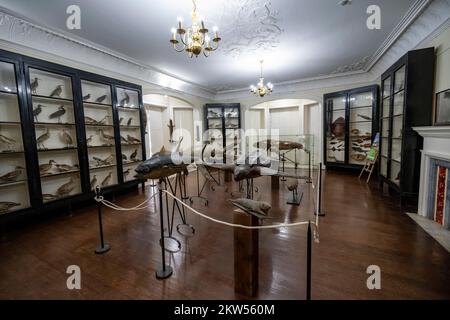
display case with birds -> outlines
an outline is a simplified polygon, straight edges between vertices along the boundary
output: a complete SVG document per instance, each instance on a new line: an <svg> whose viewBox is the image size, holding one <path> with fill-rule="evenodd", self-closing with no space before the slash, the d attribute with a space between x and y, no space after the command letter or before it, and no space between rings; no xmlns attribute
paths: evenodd
<svg viewBox="0 0 450 320"><path fill-rule="evenodd" d="M57 87L50 93L50 97L59 98L61 98L62 89L63 85L57 85Z"/></svg>
<svg viewBox="0 0 450 320"><path fill-rule="evenodd" d="M52 169L54 164L56 164L57 163L53 160L49 160L49 161L50 162L39 165L39 171L41 175L47 175L50 170Z"/></svg>
<svg viewBox="0 0 450 320"><path fill-rule="evenodd" d="M105 177L101 183L101 187L104 187L109 185L111 181L112 177L112 172L110 171L106 177Z"/></svg>
<svg viewBox="0 0 450 320"><path fill-rule="evenodd" d="M99 129L98 131L101 138L106 141L108 142L107 146L113 145L114 140L114 136L109 134L105 133L103 129Z"/></svg>
<svg viewBox="0 0 450 320"><path fill-rule="evenodd" d="M139 143L142 142L138 139L128 134L127 135L127 139L128 143Z"/></svg>
<svg viewBox="0 0 450 320"><path fill-rule="evenodd" d="M133 117L130 117L127 122L127 126L131 126L133 119Z"/></svg>
<svg viewBox="0 0 450 320"><path fill-rule="evenodd" d="M31 83L30 85L31 91L32 94L35 95L37 94L37 89L39 85L39 80L42 80L40 79L36 77L35 77Z"/></svg>
<svg viewBox="0 0 450 320"><path fill-rule="evenodd" d="M58 119L58 123L61 123L61 118L66 112L66 110L62 104L61 106L59 106L57 111L54 112L49 115L49 119Z"/></svg>
<svg viewBox="0 0 450 320"><path fill-rule="evenodd" d="M14 170L0 176L0 184L3 184L15 182L21 177L25 169L21 166L16 166Z"/></svg>
<svg viewBox="0 0 450 320"><path fill-rule="evenodd" d="M41 114L42 110L42 107L47 107L41 104L38 104L36 108L33 109L33 116L35 120L35 122L38 122L38 115Z"/></svg>
<svg viewBox="0 0 450 320"><path fill-rule="evenodd" d="M94 190L97 186L97 181L98 183L97 176L94 174L92 177L91 182L90 180L90 184L91 190Z"/></svg>
<svg viewBox="0 0 450 320"><path fill-rule="evenodd" d="M12 208L20 206L21 204L19 203L7 201L1 201L0 204L0 214L4 214L10 212Z"/></svg>
<svg viewBox="0 0 450 320"><path fill-rule="evenodd" d="M50 137L50 132L48 128L47 128L45 133L44 133L41 135L36 139L36 143L38 148L38 150L45 150L47 149L44 144L44 142L48 140Z"/></svg>
<svg viewBox="0 0 450 320"><path fill-rule="evenodd" d="M63 141L66 146L67 149L71 148L73 145L73 139L69 133L64 129L63 129L60 135L61 140Z"/></svg>
<svg viewBox="0 0 450 320"><path fill-rule="evenodd" d="M12 152L16 151L12 148L16 146L16 141L12 138L5 136L7 135L0 134L0 144L6 145L7 149L5 150L1 150L0 152Z"/></svg>
<svg viewBox="0 0 450 320"><path fill-rule="evenodd" d="M68 182L62 185L57 189L56 194L59 198L65 197L67 196L75 189L76 185L76 179L72 176Z"/></svg>
<svg viewBox="0 0 450 320"><path fill-rule="evenodd" d="M97 103L103 103L107 97L106 93L105 95L103 95L99 97L94 101Z"/></svg>
<svg viewBox="0 0 450 320"><path fill-rule="evenodd" d="M125 90L123 93L124 98L120 100L119 104L121 105L119 106L126 107L128 105L130 98L127 92Z"/></svg>
<svg viewBox="0 0 450 320"><path fill-rule="evenodd" d="M127 170L123 171L123 180L126 180L131 171L131 170L129 167Z"/></svg>
<svg viewBox="0 0 450 320"><path fill-rule="evenodd" d="M130 161L137 161L137 158L136 158L138 154L138 150L136 148L134 151L130 156Z"/></svg>

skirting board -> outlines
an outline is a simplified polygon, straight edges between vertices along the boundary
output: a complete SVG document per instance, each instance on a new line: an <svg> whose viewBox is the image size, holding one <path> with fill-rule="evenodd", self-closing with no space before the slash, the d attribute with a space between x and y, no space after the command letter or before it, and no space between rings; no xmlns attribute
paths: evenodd
<svg viewBox="0 0 450 320"><path fill-rule="evenodd" d="M450 230L445 229L440 225L432 220L419 215L415 213L405 213L421 227L432 237L440 244L450 253Z"/></svg>

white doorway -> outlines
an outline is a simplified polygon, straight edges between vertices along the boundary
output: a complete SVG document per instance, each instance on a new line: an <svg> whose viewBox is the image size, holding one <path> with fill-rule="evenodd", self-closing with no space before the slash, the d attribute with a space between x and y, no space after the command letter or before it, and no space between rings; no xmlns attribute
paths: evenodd
<svg viewBox="0 0 450 320"><path fill-rule="evenodd" d="M181 150L185 150L192 146L194 141L194 129L193 112L193 108L174 108L173 111L175 130L173 138L174 141L179 141L181 135L183 135L183 140L181 144ZM183 129L183 131L179 131L176 129Z"/></svg>
<svg viewBox="0 0 450 320"><path fill-rule="evenodd" d="M147 124L148 127L147 130L149 137L148 142L149 140L149 148L147 148L146 153L147 158L149 158L155 153L159 151L164 144L164 135L163 120L164 108L156 106L146 106L147 118L148 119Z"/></svg>

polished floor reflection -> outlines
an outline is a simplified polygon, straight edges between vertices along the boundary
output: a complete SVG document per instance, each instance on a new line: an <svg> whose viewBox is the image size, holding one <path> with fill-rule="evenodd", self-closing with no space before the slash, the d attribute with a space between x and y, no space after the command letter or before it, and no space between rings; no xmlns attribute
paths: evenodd
<svg viewBox="0 0 450 320"><path fill-rule="evenodd" d="M182 244L181 252L166 255L174 270L173 276L165 281L156 280L154 273L161 260L159 244L159 217L156 204L153 200L147 210L128 212L115 212L106 208L104 216L105 239L113 248L104 255L95 255L94 250L98 243L98 227L95 207L75 211L71 216L63 216L10 233L0 244L0 298L7 299L72 299L226 299L245 298L235 295L233 284L233 233L230 227L215 224L188 213L188 221L196 227L195 237L186 238L173 231ZM403 214L394 199L382 197L375 182L368 187L351 173L327 172L324 178L324 211L326 215L320 221L320 243L313 246L313 268L312 299L421 299L450 298L450 254L407 216ZM306 227L299 227L260 231L260 287L256 299L305 299ZM304 194L300 207L285 204L289 194L285 183L281 182L279 191L270 191L270 178L257 178L254 185L259 187L254 199L262 199L272 204L273 222L289 222L314 219L313 208L314 192L309 184L299 184ZM220 188L204 191L210 201L208 208L195 201L194 207L216 218L232 222L233 207L227 200L230 196ZM140 191L116 197L115 202L120 205L130 207L140 203L154 191L149 186L144 194ZM81 290L68 290L66 268L70 265L78 265L81 269ZM378 265L381 269L381 290L368 290L366 268L370 265ZM196 194L195 174L191 174L188 180L188 194ZM229 183L230 189L236 189L235 183Z"/></svg>

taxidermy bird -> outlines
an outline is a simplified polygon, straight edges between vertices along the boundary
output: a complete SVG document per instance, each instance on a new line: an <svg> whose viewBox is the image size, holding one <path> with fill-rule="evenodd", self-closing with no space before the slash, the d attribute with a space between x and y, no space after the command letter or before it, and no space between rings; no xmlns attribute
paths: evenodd
<svg viewBox="0 0 450 320"><path fill-rule="evenodd" d="M2 214L6 213L11 209L14 207L19 206L20 206L20 203L10 202L6 201L2 201L1 203L0 201L0 214Z"/></svg>
<svg viewBox="0 0 450 320"><path fill-rule="evenodd" d="M66 148L68 148L73 144L73 140L69 133L64 129L63 129L60 136L62 140L66 145Z"/></svg>
<svg viewBox="0 0 450 320"><path fill-rule="evenodd" d="M67 172L72 170L77 167L77 165L73 165L72 167L72 165L64 164L56 164L57 170L60 172Z"/></svg>
<svg viewBox="0 0 450 320"><path fill-rule="evenodd" d="M36 141L38 148L41 147L41 149L46 149L44 143L44 142L50 138L50 133L48 127L46 131L46 132L39 136Z"/></svg>
<svg viewBox="0 0 450 320"><path fill-rule="evenodd" d="M62 92L62 85L58 85L52 92L50 95L50 97L57 97L59 98Z"/></svg>
<svg viewBox="0 0 450 320"><path fill-rule="evenodd" d="M101 138L103 138L105 140L109 141L114 140L114 136L107 134L101 129L99 131Z"/></svg>
<svg viewBox="0 0 450 320"><path fill-rule="evenodd" d="M120 101L120 105L123 106L127 105L129 102L130 98L128 94L126 94L128 93L124 91L123 94L124 94L124 98Z"/></svg>
<svg viewBox="0 0 450 320"><path fill-rule="evenodd" d="M37 117L42 111L42 107L46 107L40 104L38 104L36 108L33 109L33 115L36 123L37 121L38 123L38 119Z"/></svg>
<svg viewBox="0 0 450 320"><path fill-rule="evenodd" d="M98 103L101 103L106 99L107 95L103 95L99 97L96 99L97 104Z"/></svg>
<svg viewBox="0 0 450 320"><path fill-rule="evenodd" d="M240 199L230 199L230 201L233 205L247 213L255 216L261 219L265 219L270 217L268 215L270 208L271 210L271 206L269 203L262 201L258 201L250 199L242 198L238 198Z"/></svg>
<svg viewBox="0 0 450 320"><path fill-rule="evenodd" d="M86 116L84 117L85 121L85 124L96 124L98 123L97 120L94 119L88 116Z"/></svg>
<svg viewBox="0 0 450 320"><path fill-rule="evenodd" d="M57 196L52 194L42 194L42 198L44 202L51 201L57 199Z"/></svg>
<svg viewBox="0 0 450 320"><path fill-rule="evenodd" d="M120 125L124 119L123 117L120 117L119 122Z"/></svg>
<svg viewBox="0 0 450 320"><path fill-rule="evenodd" d="M86 139L86 143L89 147L91 142L92 142L93 136L94 135L91 135Z"/></svg>
<svg viewBox="0 0 450 320"><path fill-rule="evenodd" d="M95 175L94 174L90 182L90 184L91 188L94 189L97 185L97 176Z"/></svg>
<svg viewBox="0 0 450 320"><path fill-rule="evenodd" d="M122 144L123 143L128 143L128 140L122 136L120 136Z"/></svg>
<svg viewBox="0 0 450 320"><path fill-rule="evenodd" d="M30 85L32 94L37 94L37 89L39 85L39 82L40 78L39 80L36 76L33 81L32 81Z"/></svg>
<svg viewBox="0 0 450 320"><path fill-rule="evenodd" d="M132 119L134 118L130 117L127 122L127 126L130 126L132 122Z"/></svg>
<svg viewBox="0 0 450 320"><path fill-rule="evenodd" d="M11 147L13 147L16 143L17 142L13 139L6 136L2 134L0 134L0 142L6 145L7 145L8 151L11 151Z"/></svg>
<svg viewBox="0 0 450 320"><path fill-rule="evenodd" d="M63 116L66 112L66 111L63 105L61 105L56 112L53 113L49 115L49 119L53 119L57 118L59 124L61 121L61 116Z"/></svg>
<svg viewBox="0 0 450 320"><path fill-rule="evenodd" d="M44 174L51 170L53 166L53 164L57 164L56 163L54 160L50 160L49 163L44 164L40 165L39 164L39 168L40 174Z"/></svg>
<svg viewBox="0 0 450 320"><path fill-rule="evenodd" d="M140 143L140 140L132 136L128 135L127 136L127 141L130 143Z"/></svg>
<svg viewBox="0 0 450 320"><path fill-rule="evenodd" d="M109 185L109 183L112 177L112 172L109 172L109 173L103 180L101 184L102 187L104 187L108 185Z"/></svg>
<svg viewBox="0 0 450 320"><path fill-rule="evenodd" d="M125 181L127 177L130 173L130 168L127 169L127 170L123 172L123 177Z"/></svg>
<svg viewBox="0 0 450 320"><path fill-rule="evenodd" d="M89 99L90 99L91 95L90 94L86 94L88 95L83 96L83 100L85 101Z"/></svg>
<svg viewBox="0 0 450 320"><path fill-rule="evenodd" d="M134 160L132 161L136 160L136 157L138 153L138 151L136 148L134 151L130 156L130 160Z"/></svg>
<svg viewBox="0 0 450 320"><path fill-rule="evenodd" d="M75 180L72 176L68 182L62 185L57 189L56 193L59 197L63 197L69 195L75 188Z"/></svg>
<svg viewBox="0 0 450 320"><path fill-rule="evenodd" d="M105 122L107 118L111 117L107 115L99 121L96 123L100 124L104 124L104 122Z"/></svg>
<svg viewBox="0 0 450 320"><path fill-rule="evenodd" d="M17 180L21 174L22 175L24 168L20 166L16 166L15 170L12 171L1 176L0 177L0 181L2 181L4 183L12 182L17 181Z"/></svg>
<svg viewBox="0 0 450 320"><path fill-rule="evenodd" d="M122 154L122 160L128 160L127 156L124 154Z"/></svg>

